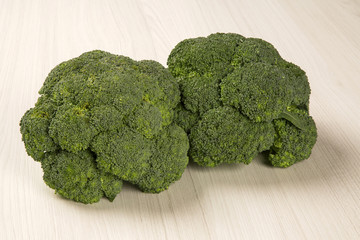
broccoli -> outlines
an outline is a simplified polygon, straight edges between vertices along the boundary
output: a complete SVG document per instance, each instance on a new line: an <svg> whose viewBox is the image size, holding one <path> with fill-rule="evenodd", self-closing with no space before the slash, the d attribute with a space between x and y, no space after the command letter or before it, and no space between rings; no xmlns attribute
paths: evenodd
<svg viewBox="0 0 360 240"><path fill-rule="evenodd" d="M110 201L113 201L115 197L121 190L122 184L122 180L115 175L106 173L102 171L99 171L96 165L94 154L88 150L75 153L60 150L57 152L47 152L42 162L42 166L44 173L44 180L48 186L54 189L58 193L66 198L85 203L91 203L98 202L104 194Z"/></svg>
<svg viewBox="0 0 360 240"><path fill-rule="evenodd" d="M222 163L242 162L248 165L259 152L267 152L271 163L278 167L287 167L297 162L308 158L315 143L317 135L315 123L309 115L309 104L310 86L305 72L299 67L283 59L273 45L263 40L254 38L246 38L240 35L232 33L216 33L208 36L184 40L177 44L170 54L167 62L169 70L179 83L182 97L181 102L175 112L175 122L189 134L190 147L189 158L203 166L215 166Z"/></svg>
<svg viewBox="0 0 360 240"><path fill-rule="evenodd" d="M269 155L269 159L274 166L281 167L287 167L310 156L311 150L315 143L317 138L317 134L316 127L315 123L311 116L308 115L307 111L299 109L293 106L286 110L291 113L301 120L302 125L301 128L298 127L285 119L275 119L273 122L275 129L275 137L273 145L270 150Z"/></svg>
<svg viewBox="0 0 360 240"><path fill-rule="evenodd" d="M143 192L158 193L167 189L170 184L180 179L190 159L202 166L213 167L223 163L240 163L249 164L258 153L265 152L272 165L278 167L288 167L309 157L317 138L316 124L309 114L310 86L305 72L298 66L283 59L273 45L261 39L248 38L232 33L216 33L208 36L184 40L176 45L168 57L168 70L153 60L136 61L129 58L98 50L88 52L58 65L49 74L39 92L40 96L34 107L26 111L20 122L20 129L27 153L36 161L41 163L45 183L63 197L87 204L98 202L103 196L113 201L122 188L123 180L134 184Z"/></svg>
<svg viewBox="0 0 360 240"><path fill-rule="evenodd" d="M253 123L247 118L234 108L225 106L212 109L203 114L201 119L195 127L191 131L189 136L192 147L189 153L194 161L203 166L216 166L222 163L242 162L248 164L258 153L268 149L273 145L275 130L270 122Z"/></svg>
<svg viewBox="0 0 360 240"><path fill-rule="evenodd" d="M112 202L121 189L123 180L138 186L144 192L157 193L167 189L169 185L180 178L188 162L187 152L189 148L189 142L185 131L174 122L175 109L180 101L180 91L176 81L166 68L157 62L149 60L135 61L127 57L115 55L99 50L87 52L76 58L61 63L50 72L39 92L40 96L34 107L26 112L20 122L20 129L27 153L36 161L40 162L44 173L43 178L46 184L63 197L84 203L95 203L105 196Z"/></svg>

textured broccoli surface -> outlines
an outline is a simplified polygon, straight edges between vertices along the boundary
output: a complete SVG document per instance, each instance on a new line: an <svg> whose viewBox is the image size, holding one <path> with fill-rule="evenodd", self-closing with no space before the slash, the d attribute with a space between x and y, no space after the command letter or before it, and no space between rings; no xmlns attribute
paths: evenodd
<svg viewBox="0 0 360 240"><path fill-rule="evenodd" d="M316 140L316 127L312 119L309 115L309 104L310 86L305 72L299 67L283 59L273 45L263 40L254 38L246 38L240 35L231 33L218 33L203 37L187 39L177 44L170 54L167 62L170 72L178 81L182 97L180 105L176 109L176 122L189 133L190 143L189 157L200 165L209 166L215 166L221 163L243 162L247 164L259 153L270 150L269 159L274 166L281 167L287 167L298 161L308 158Z"/></svg>
<svg viewBox="0 0 360 240"><path fill-rule="evenodd" d="M39 92L41 95L34 107L26 112L20 122L20 129L27 153L36 161L41 162L44 173L44 181L59 194L66 198L85 203L98 202L103 195L112 201L121 190L122 181L128 181L138 186L142 191L156 193L167 189L169 185L180 178L188 162L187 152L189 147L188 139L184 130L173 122L176 108L180 100L180 91L176 81L166 68L157 62L149 60L135 61L127 57L115 55L106 52L95 50L60 64L50 72Z"/></svg>
<svg viewBox="0 0 360 240"><path fill-rule="evenodd" d="M61 151L46 153L42 162L41 162L44 173L44 180L48 186L54 189L58 193L66 198L85 203L92 203L97 202L105 195L111 202L121 190L122 184L122 180L114 175L99 171L96 165L94 154L87 150L76 153L59 150Z"/></svg>
<svg viewBox="0 0 360 240"><path fill-rule="evenodd" d="M275 138L274 143L269 153L269 159L274 166L281 167L287 167L292 165L297 162L308 158L311 154L311 150L315 143L317 138L317 132L315 123L311 116L308 115L307 111L299 109L295 107L289 107L287 111L299 119L301 123L301 129L287 120L281 118L274 120L275 134Z"/></svg>
<svg viewBox="0 0 360 240"><path fill-rule="evenodd" d="M241 110L242 113L252 120L256 122L270 121L278 117L279 114L283 112L286 107L292 103L293 89L288 83L288 79L282 70L276 66L273 66L269 64L259 62L257 63L251 63L247 64L242 67L237 69L226 77L221 83L221 94L224 105L229 105Z"/></svg>
<svg viewBox="0 0 360 240"><path fill-rule="evenodd" d="M189 154L193 157L191 158L200 165L213 167L223 163L238 163L242 162L248 165L254 157L259 153L270 148L274 140L274 136L275 132L272 124L268 122L254 123L252 122L238 111L233 108L224 106L212 109L203 114L202 118L198 123L191 131L189 137L192 147Z"/></svg>
<svg viewBox="0 0 360 240"><path fill-rule="evenodd" d="M182 103L179 103L175 109L175 111L174 122L181 127L188 133L189 133L190 129L198 122L199 118L199 114L190 111L185 108Z"/></svg>

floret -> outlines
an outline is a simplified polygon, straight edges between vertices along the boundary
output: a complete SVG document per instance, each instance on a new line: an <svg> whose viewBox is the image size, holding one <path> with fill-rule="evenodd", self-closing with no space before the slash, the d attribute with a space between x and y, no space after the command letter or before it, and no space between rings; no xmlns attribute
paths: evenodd
<svg viewBox="0 0 360 240"><path fill-rule="evenodd" d="M20 122L20 130L22 134L22 139L25 144L27 153L36 161L40 161L43 159L45 152L51 152L56 151L59 147L49 135L48 130L53 115L55 111L55 107L50 100L45 97L40 97L37 102L35 107L27 111L22 118Z"/></svg>
<svg viewBox="0 0 360 240"><path fill-rule="evenodd" d="M241 110L241 112L255 122L259 122L270 121L278 117L292 102L294 89L293 86L288 84L288 79L285 73L278 67L259 62L257 63L251 63L247 64L242 67L237 69L227 76L221 83L221 99L225 105L229 105Z"/></svg>
<svg viewBox="0 0 360 240"><path fill-rule="evenodd" d="M76 153L76 152L87 149L93 137L98 133L93 125L90 124L90 111L86 108L71 104L72 103L66 103L58 107L56 113L52 119L49 128L49 135L54 141L57 144L61 147L61 149Z"/></svg>
<svg viewBox="0 0 360 240"><path fill-rule="evenodd" d="M188 138L184 130L175 124L171 124L171 125L164 127L159 133L156 138L153 139L153 148L151 157L147 171L141 176L137 184L142 191L156 193L166 190L172 182L179 180L188 163L187 153L189 148Z"/></svg>
<svg viewBox="0 0 360 240"><path fill-rule="evenodd" d="M206 38L201 37L183 40L173 49L168 58L168 62L167 62L170 72L176 77L189 77L195 75L203 76L205 75L217 79L221 79L234 69L231 63L234 54L239 44L244 41L245 38L237 34L228 34L218 33L216 34L212 34Z"/></svg>
<svg viewBox="0 0 360 240"><path fill-rule="evenodd" d="M97 160L99 168L107 172L114 174L124 180L136 183L141 176L146 172L149 166L149 160L152 153L151 149L152 145L151 140L146 138L141 134L132 130L129 126L125 126L117 131L103 132L96 136L92 142L91 150L97 153Z"/></svg>
<svg viewBox="0 0 360 240"><path fill-rule="evenodd" d="M175 109L174 118L174 122L179 126L183 128L186 132L187 133L189 133L192 128L199 120L199 115L196 113L194 113L186 109L182 103L179 103Z"/></svg>
<svg viewBox="0 0 360 240"><path fill-rule="evenodd" d="M101 172L97 169L95 159L93 155L90 151L81 151L76 154L69 152L60 150L60 151L46 153L42 162L41 162L44 173L43 178L46 184L50 187L56 190L57 193L66 198L85 203L91 203L98 202L104 194L112 201L116 195L121 191L122 181L114 175L110 175Z"/></svg>
<svg viewBox="0 0 360 240"><path fill-rule="evenodd" d="M181 42L173 49L169 56L167 63L170 71L178 80L182 96L182 101L186 109L192 112L202 114L211 109L221 106L219 84L226 75L233 71L234 67L231 63L232 59L237 47L244 39L242 36L235 34L214 34L206 38L201 38L188 39Z"/></svg>
<svg viewBox="0 0 360 240"><path fill-rule="evenodd" d="M306 110L302 110L295 107L290 107L286 110L296 119L291 122L283 118L278 119L274 120L275 133L275 138L274 143L269 153L269 159L274 166L279 167L289 167L295 163L308 158L315 143L317 138L317 131L315 123L311 116L309 116ZM299 122L297 126L292 123Z"/></svg>
<svg viewBox="0 0 360 240"><path fill-rule="evenodd" d="M261 39L255 38L245 38L242 43L238 45L232 58L231 64L236 68L239 68L249 63L254 63L259 62L268 64L273 65L277 65L278 62L282 60L281 56L272 44Z"/></svg>
<svg viewBox="0 0 360 240"><path fill-rule="evenodd" d="M85 53L78 57L60 64L50 72L39 92L41 95L35 107L26 112L20 123L22 136L28 154L43 165L45 182L58 193L67 198L86 203L97 202L103 195L112 201L121 189L123 179L138 186L141 190L149 192L159 192L168 188L171 183L179 179L188 162L187 152L189 145L185 131L174 123L174 110L180 100L180 93L178 85L170 73L160 64L152 60L135 61L127 57L115 55L97 50ZM170 148L163 145L172 144Z"/></svg>
<svg viewBox="0 0 360 240"><path fill-rule="evenodd" d="M221 107L210 110L203 115L202 118L191 131L189 136L191 147L189 154L192 159L200 165L205 166L213 167L223 163L241 163L249 164L256 155L261 152L270 148L274 139L274 128L271 122L253 123L247 118L234 108L228 107Z"/></svg>
<svg viewBox="0 0 360 240"><path fill-rule="evenodd" d="M293 97L291 105L293 105L297 106L302 109L307 110L309 110L309 99L311 91L310 88L309 82L305 72L298 66L290 62L284 61L284 60L278 62L278 66L284 71L286 75L294 89L293 92Z"/></svg>

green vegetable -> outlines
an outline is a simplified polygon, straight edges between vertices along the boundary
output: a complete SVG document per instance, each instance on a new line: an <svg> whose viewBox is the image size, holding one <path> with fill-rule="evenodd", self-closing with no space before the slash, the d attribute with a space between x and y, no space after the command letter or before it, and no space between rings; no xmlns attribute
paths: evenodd
<svg viewBox="0 0 360 240"><path fill-rule="evenodd" d="M298 109L295 107L291 107L287 110L293 116L298 119L297 121L301 122L303 128L300 128L290 122L286 119L282 119L282 118L274 120L275 133L275 138L274 143L269 153L269 159L274 166L279 167L287 167L310 156L311 150L315 143L317 138L317 132L315 123L311 116L308 115L307 111Z"/></svg>
<svg viewBox="0 0 360 240"><path fill-rule="evenodd" d="M40 96L34 107L26 111L20 122L20 129L27 153L36 161L41 163L45 183L63 197L87 204L97 202L105 196L112 202L122 188L123 180L135 184L141 191L155 193L167 190L170 184L180 179L188 163L188 156L201 166L213 167L223 163L240 163L249 164L258 153L265 152L272 165L278 167L288 167L309 157L317 138L316 124L309 114L310 86L305 72L299 67L283 59L273 45L261 39L248 38L232 33L216 33L208 36L182 40L172 51L168 59L168 70L158 63L150 60L136 61L124 56L120 56L97 50L85 53L78 57L61 63L50 72L39 92Z"/></svg>
<svg viewBox="0 0 360 240"><path fill-rule="evenodd" d="M269 151L269 159L274 166L281 167L288 167L294 163L308 158L316 141L317 134L315 124L309 114L309 103L310 87L305 72L293 63L285 61L271 44L263 40L254 38L246 38L240 35L231 33L216 33L206 37L187 39L177 44L170 54L168 60L169 70L179 83L182 97L181 102L176 109L176 117L175 121L189 133L190 145L189 155L192 160L203 166L215 166L222 163L242 162L248 164L260 152Z"/></svg>
<svg viewBox="0 0 360 240"><path fill-rule="evenodd" d="M194 161L203 166L208 166L212 167L224 163L242 162L248 165L254 157L260 152L270 148L274 140L274 128L271 123L265 122L257 123L253 123L238 111L233 108L225 106L212 109L203 114L201 119L195 127L191 131L189 137L192 148L189 153Z"/></svg>
<svg viewBox="0 0 360 240"><path fill-rule="evenodd" d="M78 57L62 63L55 67L48 75L39 93L41 94L35 106L26 112L20 122L22 138L28 154L36 161L40 161L44 172L44 181L59 194L66 198L85 203L95 203L105 195L111 202L121 190L122 181L128 181L138 186L142 191L156 193L167 189L169 185L180 178L188 162L187 152L189 147L188 139L184 130L173 122L176 107L181 99L178 85L169 72L157 62L148 60L135 61L127 57L115 55L97 50L85 53Z"/></svg>

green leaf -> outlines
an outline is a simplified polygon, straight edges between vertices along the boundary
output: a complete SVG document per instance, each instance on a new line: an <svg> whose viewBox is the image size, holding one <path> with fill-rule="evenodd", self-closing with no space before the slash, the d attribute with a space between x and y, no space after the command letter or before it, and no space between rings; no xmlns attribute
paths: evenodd
<svg viewBox="0 0 360 240"><path fill-rule="evenodd" d="M283 118L287 120L293 124L293 125L302 130L305 130L306 128L306 126L302 120L301 122L301 120L296 113L291 112L287 111L283 112L279 115L279 118Z"/></svg>

